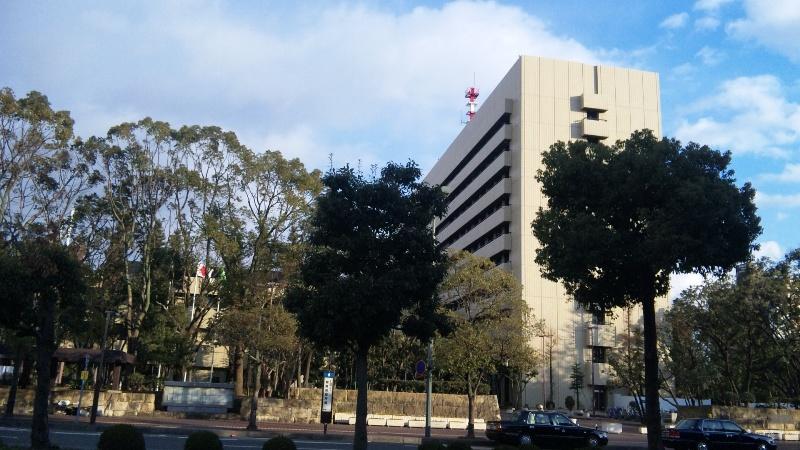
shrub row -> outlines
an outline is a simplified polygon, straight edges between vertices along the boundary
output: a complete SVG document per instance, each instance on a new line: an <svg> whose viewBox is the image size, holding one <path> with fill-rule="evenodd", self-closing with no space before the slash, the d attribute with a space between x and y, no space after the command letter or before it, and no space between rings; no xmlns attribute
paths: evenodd
<svg viewBox="0 0 800 450"><path fill-rule="evenodd" d="M103 431L98 442L98 450L146 450L145 442L142 433L131 425L119 424L110 427ZM218 436L210 431L198 431L190 434L185 443L184 450L223 450L223 445ZM287 437L279 436L270 439L263 444L262 450L297 450L293 441ZM0 441L0 450L5 449Z"/></svg>

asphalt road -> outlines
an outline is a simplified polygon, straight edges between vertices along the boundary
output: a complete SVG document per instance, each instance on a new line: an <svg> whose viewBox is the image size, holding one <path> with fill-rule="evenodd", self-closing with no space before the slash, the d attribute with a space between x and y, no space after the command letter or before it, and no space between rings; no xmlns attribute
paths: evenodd
<svg viewBox="0 0 800 450"><path fill-rule="evenodd" d="M67 431L51 430L50 434L52 443L59 446L63 449L86 450L96 448L100 432L90 431ZM187 435L170 434L144 434L147 450L183 450ZM352 442L337 440L309 440L295 439L298 450L346 450L352 447ZM235 436L233 437L220 437L225 449L260 449L269 438L253 438L245 436ZM10 445L28 445L30 430L21 428L0 427L0 439ZM369 444L370 449L379 450L415 450L418 445L373 442Z"/></svg>
<svg viewBox="0 0 800 450"><path fill-rule="evenodd" d="M248 436L244 429L231 429L229 424L224 428L212 421L204 421L205 427L194 421L176 421L169 425L162 422L161 428L154 428L152 423L137 423L133 420L127 421L121 418L107 418L104 423L129 423L146 428L144 435L148 450L182 450L186 439L191 430L205 428L217 433L220 437L225 449L260 449L269 438L264 432L271 434L282 433L291 434L300 433L306 436L297 436L294 440L299 450L349 450L352 445L352 426L334 426L327 439L320 434L316 437L307 433L320 431L318 425L278 424L259 424L262 431L256 436ZM95 449L101 432L93 429L76 429L67 422L56 419L51 421L50 435L52 443L64 449L82 450ZM419 440L421 430L403 429L394 430L383 427L369 427L370 450L416 450ZM637 449L646 448L646 435L627 431L621 434L610 434L608 450ZM0 440L10 445L24 446L29 444L30 427L21 424L0 426ZM436 430L434 437L447 440L463 436L463 432L454 432L450 430ZM779 449L800 450L800 442L789 442L783 441L778 444ZM488 440L486 444L472 445L474 450L491 450L491 444Z"/></svg>

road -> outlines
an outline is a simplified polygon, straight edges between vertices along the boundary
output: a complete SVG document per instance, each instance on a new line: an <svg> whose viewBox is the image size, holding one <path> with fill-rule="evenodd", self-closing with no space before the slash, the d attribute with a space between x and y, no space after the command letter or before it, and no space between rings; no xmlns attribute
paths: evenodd
<svg viewBox="0 0 800 450"><path fill-rule="evenodd" d="M352 445L352 426L335 426L328 437L310 435L309 431L319 431L319 426L306 426L295 424L264 424L256 435L250 435L243 429L222 428L213 421L196 421L205 423L205 428L194 421L181 423L164 424L154 428L152 423L145 423L119 418L108 418L103 422L131 423L145 429L144 435L148 450L182 450L188 434L194 429L206 428L218 434L226 449L260 449L270 436L279 433L294 434L299 433L303 435L293 438L299 450L349 450ZM101 431L70 427L68 422L56 419L51 421L50 441L64 449L84 450L95 449ZM416 450L422 430L402 429L392 430L385 427L369 427L370 450ZM626 431L621 434L611 434L608 450L638 449L646 448L646 435ZM29 444L30 427L20 425L2 425L0 429L0 440L10 445L24 446ZM451 439L463 436L463 432L452 432L453 430L434 430L439 432L434 437L444 439ZM782 450L800 450L800 442L782 442L777 447ZM491 450L491 442L483 440L481 444L472 446L476 450Z"/></svg>
<svg viewBox="0 0 800 450"><path fill-rule="evenodd" d="M67 431L51 430L50 434L52 443L59 446L63 449L83 450L96 449L100 432L90 431ZM144 434L147 450L182 450L187 436L178 434L149 434ZM352 447L352 442L337 440L311 440L295 439L298 450L346 450ZM225 449L260 449L269 438L255 438L244 436L220 437ZM0 439L10 445L28 445L30 430L21 428L0 427ZM416 450L417 444L375 443L370 443L370 449L379 450Z"/></svg>

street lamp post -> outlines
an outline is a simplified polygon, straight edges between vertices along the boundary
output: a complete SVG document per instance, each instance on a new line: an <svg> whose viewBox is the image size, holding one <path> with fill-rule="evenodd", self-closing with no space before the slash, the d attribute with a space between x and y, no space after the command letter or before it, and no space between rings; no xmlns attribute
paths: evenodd
<svg viewBox="0 0 800 450"><path fill-rule="evenodd" d="M433 347L432 349L433 342L433 338L431 338L428 343L426 377L426 406L425 437L431 437L431 427L432 405L432 363Z"/></svg>
<svg viewBox="0 0 800 450"><path fill-rule="evenodd" d="M542 337L542 357L546 359L549 355L549 367L550 385L551 397L550 399L552 402L552 349L549 353L545 353L545 338L552 338L554 334L543 334L536 335L536 337ZM546 384L547 378L544 374L546 367L543 367L542 374L542 404L545 405L547 404L546 391Z"/></svg>
<svg viewBox="0 0 800 450"><path fill-rule="evenodd" d="M591 375L591 382L592 402L591 415L594 416L595 412L596 393L595 392L595 375L594 357L595 347L594 332L597 328L597 325L591 324L587 327L590 333L591 353L590 361Z"/></svg>
<svg viewBox="0 0 800 450"><path fill-rule="evenodd" d="M105 356L107 341L109 324L111 317L115 312L111 310L107 310L105 313L105 322L101 348L101 354L98 369L98 379L95 381L91 411L90 416L90 424L94 424L96 421L100 390L101 386L105 385Z"/></svg>
<svg viewBox="0 0 800 450"><path fill-rule="evenodd" d="M424 432L425 437L431 437L432 396L432 375L433 353L433 337L431 337L428 343L427 356L426 379L426 405L425 434ZM434 217L432 225L433 245L437 248L436 235L436 217ZM448 194L451 192L450 188L445 185L441 185L440 188L443 193Z"/></svg>

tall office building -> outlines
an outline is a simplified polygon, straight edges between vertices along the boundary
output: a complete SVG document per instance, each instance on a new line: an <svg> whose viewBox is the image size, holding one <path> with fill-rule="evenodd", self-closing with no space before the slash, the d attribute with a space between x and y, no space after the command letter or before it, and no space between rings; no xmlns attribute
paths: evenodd
<svg viewBox="0 0 800 450"><path fill-rule="evenodd" d="M592 395L597 409L604 410L609 403L607 355L626 326L627 312L613 311L615 317L596 317L581 310L566 294L561 285L544 279L534 259L537 242L532 234L531 225L539 208L547 204L535 175L542 166L542 153L557 141L591 140L611 144L630 136L633 131L646 128L661 136L661 124L658 74L636 70L563 61L537 57L521 56L440 158L425 179L427 183L445 185L450 189L448 213L437 222L436 233L439 242L450 248L462 249L490 258L499 266L511 272L522 282L524 298L538 319L544 319L548 331L534 340L534 347L547 354L552 344L552 359L545 358L537 377L525 390L523 402L532 405L550 400L563 407L565 396L574 394L569 390L572 366L577 362L584 371L585 385L580 402L583 408L590 408ZM634 324L640 320L641 311L630 311Z"/></svg>

